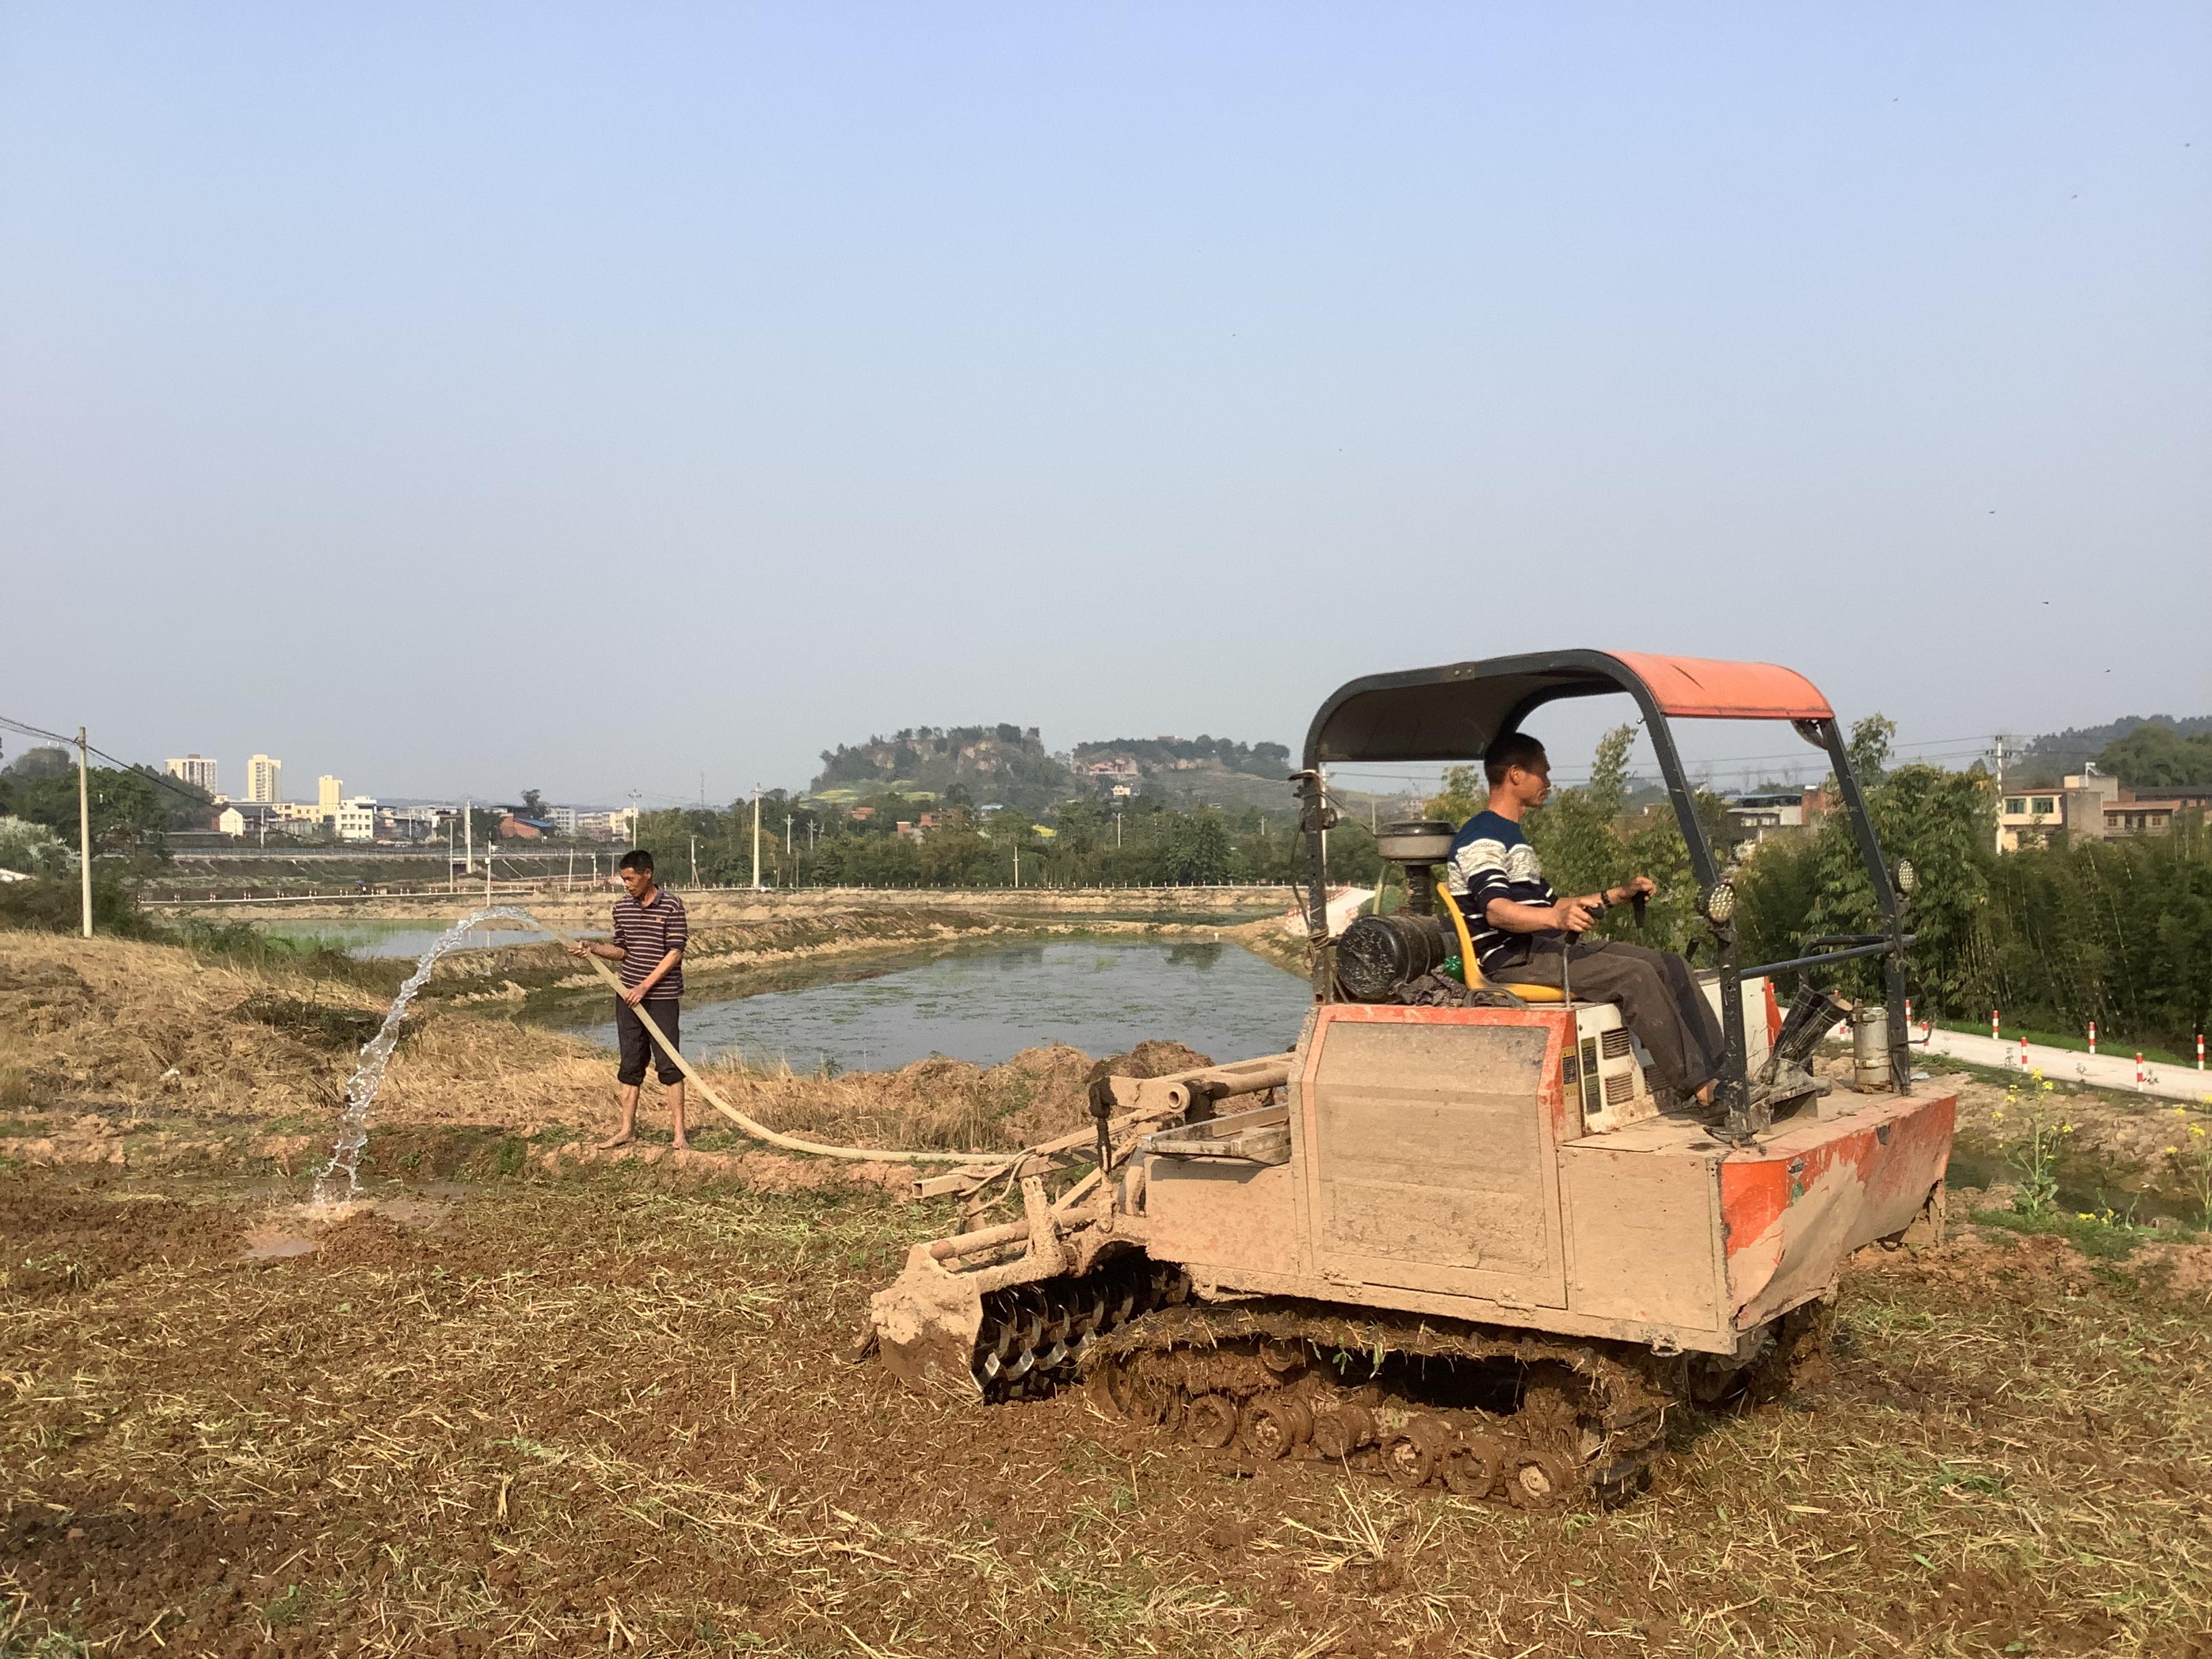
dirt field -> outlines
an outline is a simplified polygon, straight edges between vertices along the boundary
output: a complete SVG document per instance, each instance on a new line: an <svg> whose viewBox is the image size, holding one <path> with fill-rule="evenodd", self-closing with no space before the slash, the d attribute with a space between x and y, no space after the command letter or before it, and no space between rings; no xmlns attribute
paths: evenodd
<svg viewBox="0 0 2212 1659"><path fill-rule="evenodd" d="M372 992L240 974L168 950L0 935L0 1653L1057 1655L2212 1654L2212 1249L2177 1231L2094 1257L2056 1237L1973 1228L1937 1252L1868 1255L1850 1270L1828 1376L1785 1405L1740 1415L1678 1414L1656 1490L1620 1510L1543 1518L1296 1465L1251 1465L1099 1419L1078 1398L990 1408L921 1400L840 1358L907 1243L948 1224L878 1176L738 1152L594 1163L562 1154L604 1109L605 1065L586 1048L470 1007L435 1008L402 1045L369 1152L380 1207L317 1234L294 1213ZM731 1076L775 1121L1012 1140L1074 1107L1080 1056L1037 1050L1012 1066L835 1080ZM2081 1099L2112 1152L2130 1145L2126 1101Z"/></svg>

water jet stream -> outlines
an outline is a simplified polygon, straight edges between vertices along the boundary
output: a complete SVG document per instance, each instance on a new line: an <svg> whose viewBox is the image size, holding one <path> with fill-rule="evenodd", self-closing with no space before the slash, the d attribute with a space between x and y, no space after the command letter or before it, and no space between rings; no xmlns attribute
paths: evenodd
<svg viewBox="0 0 2212 1659"><path fill-rule="evenodd" d="M474 927L491 919L517 920L538 930L541 925L528 912L514 907L499 907L472 912L439 936L422 954L413 974L404 981L378 1031L361 1049L362 1060L347 1085L345 1107L341 1117L338 1137L330 1162L316 1176L312 1202L324 1206L352 1198L358 1193L357 1162L366 1139L366 1120L395 1048L400 1025L410 1003L428 978L439 959L459 944Z"/></svg>
<svg viewBox="0 0 2212 1659"><path fill-rule="evenodd" d="M357 1158L366 1140L366 1120L395 1048L400 1024L410 1003L430 975L438 960L460 943L471 929L490 919L516 920L566 945L573 943L568 935L518 907L495 907L476 911L459 921L432 942L400 990L378 1032L362 1048L362 1061L348 1085L338 1137L330 1162L316 1176L312 1202L318 1206L341 1203L358 1194ZM645 1007L635 1010L652 1038L711 1104L751 1138L787 1151L852 1161L947 1164L967 1166L985 1176L1003 1170L1019 1159L1022 1154L885 1149L832 1146L781 1133L728 1104L680 1053L672 1048ZM586 959L619 995L620 981L599 957Z"/></svg>

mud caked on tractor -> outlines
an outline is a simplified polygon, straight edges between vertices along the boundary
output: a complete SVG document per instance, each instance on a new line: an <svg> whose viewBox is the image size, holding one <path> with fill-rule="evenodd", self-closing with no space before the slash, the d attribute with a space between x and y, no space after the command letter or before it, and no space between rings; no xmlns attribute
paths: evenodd
<svg viewBox="0 0 2212 1659"><path fill-rule="evenodd" d="M1313 865L1306 908L1315 999L1293 1051L1163 1078L1101 1077L1091 1086L1095 1127L926 1187L970 1194L970 1230L915 1247L899 1279L872 1299L874 1344L892 1371L914 1386L1008 1401L1083 1382L1101 1407L1206 1447L1331 1460L1537 1509L1637 1491L1662 1449L1668 1407L1783 1387L1820 1347L1844 1258L1871 1243L1939 1234L1954 1097L1912 1079L1904 1012L1911 872L1885 863L1833 712L1803 677L1769 665L1572 650L1355 679L1321 707L1294 778ZM1540 987L1486 985L1439 874L1452 825L1390 825L1378 839L1407 874L1407 905L1329 934L1322 842L1333 817L1323 769L1332 763L1469 762L1547 702L1604 693L1632 697L1657 758L1697 883L1709 964L1697 978L1717 1011L1726 1055L1711 1106L1664 1110L1618 1008ZM1826 756L1882 921L1879 933L1806 939L1789 961L1739 964L1730 884L1699 823L1669 721L1691 718L1783 720ZM1841 1089L1812 1079L1811 1054L1846 1010L1814 986L1826 969L1858 957L1877 963L1885 993L1849 1011L1859 1061ZM1021 1218L990 1225L985 1199L1019 1203ZM1785 1019L1773 980L1801 982Z"/></svg>

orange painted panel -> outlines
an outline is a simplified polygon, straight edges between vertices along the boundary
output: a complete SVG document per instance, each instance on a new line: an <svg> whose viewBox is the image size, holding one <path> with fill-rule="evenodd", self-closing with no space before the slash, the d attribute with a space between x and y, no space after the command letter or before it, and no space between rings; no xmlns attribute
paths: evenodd
<svg viewBox="0 0 2212 1659"><path fill-rule="evenodd" d="M1771 665L1617 652L1609 653L1641 679L1662 712L1683 718L1762 719L1833 719L1832 710L1819 690L1796 671Z"/></svg>
<svg viewBox="0 0 2212 1659"><path fill-rule="evenodd" d="M1720 1165L1722 1204L1728 1254L1731 1256L1760 1244L1797 1195L1816 1186L1830 1170L1846 1165L1855 1171L1871 1206L1905 1195L1918 1197L1941 1172L1953 1139L1955 1098L1946 1096L1916 1106L1878 1126L1838 1124L1832 1132L1819 1125L1785 1134L1763 1146L1734 1152Z"/></svg>

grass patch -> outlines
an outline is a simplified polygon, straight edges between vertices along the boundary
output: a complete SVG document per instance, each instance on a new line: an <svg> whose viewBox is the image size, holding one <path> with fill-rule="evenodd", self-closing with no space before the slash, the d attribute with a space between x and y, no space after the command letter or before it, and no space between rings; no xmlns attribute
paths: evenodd
<svg viewBox="0 0 2212 1659"><path fill-rule="evenodd" d="M2087 1255L2105 1260L2122 1260L2140 1245L2160 1240L2162 1236L2152 1229L2134 1225L2112 1211L2031 1215L2010 1209L1984 1209L1972 1212L1970 1218L1974 1224L2029 1236L2053 1236L2064 1238Z"/></svg>

